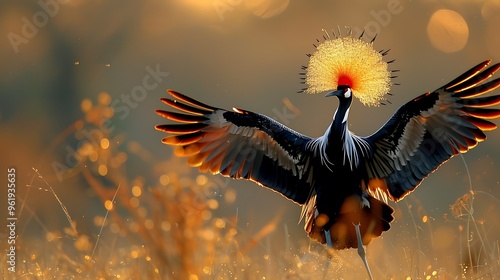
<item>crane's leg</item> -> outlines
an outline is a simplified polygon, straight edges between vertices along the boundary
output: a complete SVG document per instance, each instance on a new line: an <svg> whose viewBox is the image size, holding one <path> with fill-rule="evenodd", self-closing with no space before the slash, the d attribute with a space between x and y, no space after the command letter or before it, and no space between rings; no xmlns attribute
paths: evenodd
<svg viewBox="0 0 500 280"><path fill-rule="evenodd" d="M328 276L328 272L332 259L332 253L328 248L327 250L327 258L324 265L323 269L323 273L322 278L324 280L330 279L326 276Z"/></svg>
<svg viewBox="0 0 500 280"><path fill-rule="evenodd" d="M358 254L361 258L364 264L370 279L373 280L373 277L368 263L366 257L366 253L364 248L362 239L360 231L360 224L358 223L359 224L354 224L356 232L358 244L358 249L357 247Z"/></svg>
<svg viewBox="0 0 500 280"><path fill-rule="evenodd" d="M326 252L327 250L327 259L325 262L323 270L323 277L321 277L325 280L329 278L327 278L327 274L332 258L332 252L329 250L333 247L332 242L331 235L329 230L324 230L326 242L328 247L327 246Z"/></svg>

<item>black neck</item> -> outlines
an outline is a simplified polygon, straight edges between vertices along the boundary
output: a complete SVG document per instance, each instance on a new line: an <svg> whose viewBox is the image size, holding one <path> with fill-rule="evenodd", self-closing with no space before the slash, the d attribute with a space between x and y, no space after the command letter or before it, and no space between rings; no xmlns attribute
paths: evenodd
<svg viewBox="0 0 500 280"><path fill-rule="evenodd" d="M344 126L347 126L347 121L350 107L352 102L352 98L339 98L339 105L337 110L333 118L332 127L333 131L337 132L342 132Z"/></svg>
<svg viewBox="0 0 500 280"><path fill-rule="evenodd" d="M344 135L348 129L347 125L348 123L347 119L349 111L350 106L352 102L352 98L339 98L340 101L337 110L334 115L333 120L330 126L326 132L326 143L325 141L327 155L334 156L334 153L339 152L339 147L343 146Z"/></svg>

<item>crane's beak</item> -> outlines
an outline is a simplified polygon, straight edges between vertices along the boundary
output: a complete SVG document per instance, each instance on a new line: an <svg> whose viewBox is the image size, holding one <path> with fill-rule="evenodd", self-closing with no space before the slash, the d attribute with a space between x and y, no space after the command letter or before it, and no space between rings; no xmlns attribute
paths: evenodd
<svg viewBox="0 0 500 280"><path fill-rule="evenodd" d="M336 90L328 93L324 96L326 97L335 96L339 97L343 95L344 91L345 90L339 89L341 90Z"/></svg>

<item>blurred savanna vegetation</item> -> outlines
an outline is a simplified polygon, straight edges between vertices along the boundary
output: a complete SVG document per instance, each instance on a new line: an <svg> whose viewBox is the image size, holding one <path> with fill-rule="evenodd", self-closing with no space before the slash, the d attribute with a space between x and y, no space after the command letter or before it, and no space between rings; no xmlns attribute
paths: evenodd
<svg viewBox="0 0 500 280"><path fill-rule="evenodd" d="M0 2L0 174L7 179L7 168L16 167L17 181L16 273L8 272L5 226L0 232L1 275L7 279L53 279L94 278L111 279L363 279L368 276L355 250L328 252L324 247L309 240L298 222L301 208L272 192L246 182L198 173L159 142L163 135L154 130L154 125L164 121L154 114L167 88L172 88L215 106L227 108L235 106L268 115L304 134L319 137L330 122L336 103L318 96L295 94L301 87L297 73L308 60L304 54L313 52L315 39L322 36L321 30L349 26L356 30L366 26L368 35L379 34L374 47L391 50L388 57L397 61L390 66L401 70L388 106L365 109L356 101L350 114L351 130L360 135L368 135L382 125L398 107L418 94L438 87L484 59L500 60L498 29L500 25L500 4L499 0L479 1L352 1L348 2L267 0L251 1L210 0L206 1L53 1ZM396 220L391 229L367 247L368 259L376 279L495 279L500 277L500 220L499 131L488 132L489 139L467 154L450 160L401 203L394 204ZM0 201L1 220L5 222L6 199ZM6 180L2 179L0 199L6 194Z"/></svg>

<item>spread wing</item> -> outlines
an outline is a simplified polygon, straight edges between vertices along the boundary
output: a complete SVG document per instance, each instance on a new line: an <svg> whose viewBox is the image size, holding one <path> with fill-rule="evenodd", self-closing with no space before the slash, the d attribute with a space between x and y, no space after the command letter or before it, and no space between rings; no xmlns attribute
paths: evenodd
<svg viewBox="0 0 500 280"><path fill-rule="evenodd" d="M167 91L176 99L161 98L162 102L184 113L156 110L158 114L177 123L157 125L155 129L171 134L161 141L168 145L176 146L175 155L188 157L188 163L204 172L218 173L236 179L246 179L251 180L262 186L269 188L300 204L304 204L309 198L311 191L311 170L305 146L311 139L288 128L266 116L235 108L231 111L213 107L202 103L172 90Z"/></svg>
<svg viewBox="0 0 500 280"><path fill-rule="evenodd" d="M494 74L500 67L500 63L485 69L491 61L486 61L477 65L449 83L433 92L424 94L403 105L383 127L376 133L364 139L369 142L372 147L373 153L366 163L366 169L368 176L368 189L372 194L385 200L388 197L395 201L402 199L419 185L422 180L453 156L467 151L486 139L484 132L495 129L496 125L487 120L500 117L500 110L486 107L500 104L500 95L484 97L480 96L499 87L500 83L499 78L486 83L482 83Z"/></svg>

